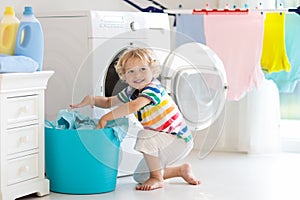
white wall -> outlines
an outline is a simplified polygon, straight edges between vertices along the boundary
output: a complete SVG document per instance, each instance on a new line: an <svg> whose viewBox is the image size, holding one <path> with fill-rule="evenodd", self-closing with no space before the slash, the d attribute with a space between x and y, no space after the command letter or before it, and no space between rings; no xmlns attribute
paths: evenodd
<svg viewBox="0 0 300 200"><path fill-rule="evenodd" d="M16 14L17 13L21 13L25 5L29 5L33 7L36 12L58 11L71 10L86 10L90 9L97 10L134 10L128 5L120 0L65 0L12 0L0 0L0 8L1 16L4 11L6 5L7 6L14 6Z"/></svg>

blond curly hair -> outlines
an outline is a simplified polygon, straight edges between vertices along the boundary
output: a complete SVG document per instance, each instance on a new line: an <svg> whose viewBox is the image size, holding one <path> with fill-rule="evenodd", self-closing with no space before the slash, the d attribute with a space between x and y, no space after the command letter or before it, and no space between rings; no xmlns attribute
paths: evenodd
<svg viewBox="0 0 300 200"><path fill-rule="evenodd" d="M160 72L160 67L157 60L156 59L153 51L147 48L133 48L125 51L120 57L116 65L115 66L116 71L118 74L121 80L125 80L125 76L124 78L125 72L125 65L128 60L133 59L138 59L144 63L144 64L148 64L153 73L153 77L156 78L159 76Z"/></svg>

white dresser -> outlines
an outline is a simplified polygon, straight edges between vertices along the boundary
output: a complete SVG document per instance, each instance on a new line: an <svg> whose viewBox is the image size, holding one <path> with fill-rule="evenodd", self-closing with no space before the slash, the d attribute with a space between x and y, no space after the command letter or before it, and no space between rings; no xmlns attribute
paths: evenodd
<svg viewBox="0 0 300 200"><path fill-rule="evenodd" d="M0 200L12 200L22 196L35 193L39 196L49 194L49 181L45 178L44 161L44 90L46 89L48 80L54 72L52 71L43 71L31 73L8 73L0 74L0 151Z"/></svg>

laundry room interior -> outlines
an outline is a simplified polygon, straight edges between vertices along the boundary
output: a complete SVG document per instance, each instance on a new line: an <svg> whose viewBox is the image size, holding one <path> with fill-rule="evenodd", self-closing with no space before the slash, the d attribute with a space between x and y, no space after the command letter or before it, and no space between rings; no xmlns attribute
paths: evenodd
<svg viewBox="0 0 300 200"><path fill-rule="evenodd" d="M142 199L253 200L300 200L298 189L300 158L300 0L149 0L63 0L0 0L0 160L0 200L62 200L80 199L93 200L100 199L129 200ZM171 119L167 105L176 107ZM156 135L168 135L168 144ZM152 139L158 152L150 152ZM145 139L143 134L151 133L155 135ZM132 52L147 52L147 56ZM148 150L138 150L140 144ZM132 85L144 85L140 89ZM152 76L146 84L148 74ZM139 177L146 178L139 183ZM154 163L160 167L154 169ZM142 166L145 171L139 172Z"/></svg>

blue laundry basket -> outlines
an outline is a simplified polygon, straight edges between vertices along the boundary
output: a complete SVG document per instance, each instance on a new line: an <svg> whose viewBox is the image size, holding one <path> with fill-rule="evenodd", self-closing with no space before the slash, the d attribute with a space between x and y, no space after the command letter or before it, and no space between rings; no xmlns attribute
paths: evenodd
<svg viewBox="0 0 300 200"><path fill-rule="evenodd" d="M45 127L45 159L46 175L50 182L50 190L54 192L72 194L92 194L108 192L115 190L118 168L119 152L120 142L116 137L112 128L108 128L93 130L63 130Z"/></svg>

